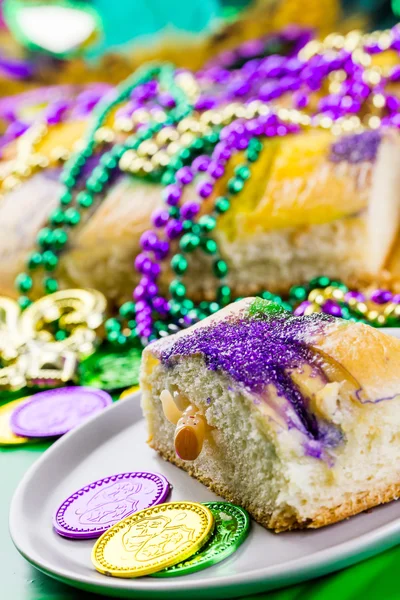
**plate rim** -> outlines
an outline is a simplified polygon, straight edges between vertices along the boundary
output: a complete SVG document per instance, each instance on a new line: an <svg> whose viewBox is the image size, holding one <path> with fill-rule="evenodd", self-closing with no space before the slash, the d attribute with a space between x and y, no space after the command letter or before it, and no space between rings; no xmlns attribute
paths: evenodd
<svg viewBox="0 0 400 600"><path fill-rule="evenodd" d="M221 598L228 594L232 597L286 586L326 574L356 563L396 545L400 540L400 517L376 528L357 537L319 551L311 556L297 558L279 565L258 569L246 574L241 573L219 576L218 580L208 582L207 578L202 579L172 578L155 578L121 579L110 577L104 577L104 582L93 581L90 576L75 574L70 569L52 565L47 559L39 561L24 548L24 536L22 528L18 526L18 509L22 504L25 492L38 471L51 459L53 454L66 446L85 429L92 426L95 421L105 420L108 413L130 409L131 423L143 420L140 407L141 392L139 391L120 401L115 402L62 437L45 452L40 457L27 471L19 483L12 498L9 515L9 529L11 538L19 553L32 565L49 576L72 586L101 594L114 595L125 597L161 598L173 591L177 597L187 596L189 590L192 598L202 598L212 593Z"/></svg>

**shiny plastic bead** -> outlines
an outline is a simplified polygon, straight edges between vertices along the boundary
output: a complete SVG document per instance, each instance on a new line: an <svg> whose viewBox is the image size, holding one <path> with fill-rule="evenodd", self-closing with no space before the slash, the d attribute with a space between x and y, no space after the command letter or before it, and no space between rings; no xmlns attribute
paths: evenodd
<svg viewBox="0 0 400 600"><path fill-rule="evenodd" d="M219 134L216 132L211 132L211 133L204 136L204 142L213 145L219 142Z"/></svg>
<svg viewBox="0 0 400 600"><path fill-rule="evenodd" d="M183 232L187 233L192 231L193 224L191 220L185 220L184 222L183 220L182 226Z"/></svg>
<svg viewBox="0 0 400 600"><path fill-rule="evenodd" d="M228 198L224 197L218 197L215 203L215 210L220 214L222 214L228 211L230 207L230 202Z"/></svg>
<svg viewBox="0 0 400 600"><path fill-rule="evenodd" d="M204 215L198 220L198 224L203 232L210 232L215 229L216 225L216 218L209 215Z"/></svg>
<svg viewBox="0 0 400 600"><path fill-rule="evenodd" d="M107 183L109 179L109 175L108 171L101 166L96 166L93 170L91 177L95 178L97 181L103 184Z"/></svg>
<svg viewBox="0 0 400 600"><path fill-rule="evenodd" d="M126 344L127 342L127 337L123 334L122 333L118 335L117 340L116 340L118 345L122 346Z"/></svg>
<svg viewBox="0 0 400 600"><path fill-rule="evenodd" d="M294 301L297 302L301 302L307 299L307 293L306 289L302 286L293 286L290 290L289 294L289 298Z"/></svg>
<svg viewBox="0 0 400 600"><path fill-rule="evenodd" d="M183 302L181 304L183 309L187 310L188 311L193 309L194 307L194 302L187 298L181 301Z"/></svg>
<svg viewBox="0 0 400 600"><path fill-rule="evenodd" d="M218 249L217 244L213 239L206 239L201 241L201 246L205 253L211 255L217 254L216 253Z"/></svg>
<svg viewBox="0 0 400 600"><path fill-rule="evenodd" d="M33 252L29 257L27 263L27 265L30 270L33 270L39 267L42 263L42 255L38 252Z"/></svg>
<svg viewBox="0 0 400 600"><path fill-rule="evenodd" d="M105 329L107 333L114 331L118 332L121 331L121 325L117 318L110 318L106 320L105 325Z"/></svg>
<svg viewBox="0 0 400 600"><path fill-rule="evenodd" d="M56 249L61 249L64 247L68 240L68 235L66 231L62 229L55 229L52 233L52 243Z"/></svg>
<svg viewBox="0 0 400 600"><path fill-rule="evenodd" d="M172 301L171 303L170 301L170 307L169 312L171 317L173 318L177 318L181 316L182 316L182 308L180 303Z"/></svg>
<svg viewBox="0 0 400 600"><path fill-rule="evenodd" d="M190 149L191 148L195 151L201 151L204 147L205 142L200 138L196 138L190 145Z"/></svg>
<svg viewBox="0 0 400 600"><path fill-rule="evenodd" d="M219 278L222 278L226 276L228 272L228 268L227 263L223 260L219 260L215 261L213 265L213 271L215 275Z"/></svg>
<svg viewBox="0 0 400 600"><path fill-rule="evenodd" d="M58 258L54 252L48 250L43 253L42 262L43 260L43 267L48 271L52 271L57 267L58 263Z"/></svg>
<svg viewBox="0 0 400 600"><path fill-rule="evenodd" d="M217 291L217 298L219 303L223 306L224 306L230 303L231 299L231 291L229 287L230 286L223 285L225 286L220 286Z"/></svg>
<svg viewBox="0 0 400 600"><path fill-rule="evenodd" d="M170 292L173 297L178 300L184 298L186 294L186 288L183 283L177 280L173 280L175 281L172 281L169 287Z"/></svg>
<svg viewBox="0 0 400 600"><path fill-rule="evenodd" d="M316 287L320 288L324 288L328 286L332 283L330 279L325 276L321 276L311 279L309 283L310 288L314 288Z"/></svg>
<svg viewBox="0 0 400 600"><path fill-rule="evenodd" d="M173 218L178 218L180 215L180 211L179 207L175 206L171 207L168 210L169 215Z"/></svg>
<svg viewBox="0 0 400 600"><path fill-rule="evenodd" d="M60 198L60 203L63 205L68 205L71 203L72 199L72 195L70 191L67 190L63 192Z"/></svg>
<svg viewBox="0 0 400 600"><path fill-rule="evenodd" d="M183 275L186 271L188 267L188 263L186 259L183 255L177 254L171 259L171 266L174 272L178 275Z"/></svg>
<svg viewBox="0 0 400 600"><path fill-rule="evenodd" d="M65 216L64 212L60 209L58 208L53 211L50 215L49 220L52 225L60 225L64 223Z"/></svg>
<svg viewBox="0 0 400 600"><path fill-rule="evenodd" d="M244 181L248 179L250 179L249 178L251 174L249 167L246 165L240 165L235 168L235 176Z"/></svg>
<svg viewBox="0 0 400 600"><path fill-rule="evenodd" d="M275 298L275 295L268 291L265 291L261 293L261 297L266 300L272 301L273 302Z"/></svg>
<svg viewBox="0 0 400 600"><path fill-rule="evenodd" d="M74 208L68 208L65 212L65 219L66 223L72 227L78 225L81 219L81 217L78 211Z"/></svg>
<svg viewBox="0 0 400 600"><path fill-rule="evenodd" d="M161 183L164 187L165 186L175 183L176 180L173 172L169 170L168 170L164 172L161 179Z"/></svg>
<svg viewBox="0 0 400 600"><path fill-rule="evenodd" d="M233 194L237 194L241 192L244 186L244 184L243 180L236 177L232 178L228 181L228 188L229 192Z"/></svg>
<svg viewBox="0 0 400 600"><path fill-rule="evenodd" d="M248 149L245 154L246 157L249 162L255 162L257 161L259 157L259 153L257 151Z"/></svg>
<svg viewBox="0 0 400 600"><path fill-rule="evenodd" d="M112 155L115 159L118 162L123 155L126 151L126 148L122 145L117 144L117 145L114 146L111 152Z"/></svg>
<svg viewBox="0 0 400 600"><path fill-rule="evenodd" d="M49 246L53 243L54 233L53 231L48 228L44 228L39 231L39 232L37 236L37 243L40 247L44 248Z"/></svg>
<svg viewBox="0 0 400 600"><path fill-rule="evenodd" d="M203 233L202 232L201 228L197 223L193 223L191 229L192 233L199 236Z"/></svg>
<svg viewBox="0 0 400 600"><path fill-rule="evenodd" d="M190 157L190 150L187 148L183 148L178 154L179 159L183 162L187 161Z"/></svg>
<svg viewBox="0 0 400 600"><path fill-rule="evenodd" d="M31 277L27 274L25 273L20 273L16 278L15 284L17 289L22 293L26 293L26 292L30 291L33 285L33 281Z"/></svg>
<svg viewBox="0 0 400 600"><path fill-rule="evenodd" d="M67 172L68 173L62 173L60 177L60 180L67 188L72 189L76 183L76 179L72 174Z"/></svg>
<svg viewBox="0 0 400 600"><path fill-rule="evenodd" d="M125 303L121 306L119 310L119 314L124 318L127 318L135 315L135 303L131 301Z"/></svg>
<svg viewBox="0 0 400 600"><path fill-rule="evenodd" d="M169 164L169 168L174 170L175 171L176 171L184 166L184 165L183 161L179 158L177 157L175 157L171 159Z"/></svg>
<svg viewBox="0 0 400 600"><path fill-rule="evenodd" d="M259 140L256 138L252 138L249 142L249 144L248 149L256 152L260 152L261 151L263 147L263 143Z"/></svg>
<svg viewBox="0 0 400 600"><path fill-rule="evenodd" d="M118 342L119 335L120 335L118 331L112 330L107 333L107 340L112 344L114 344Z"/></svg>
<svg viewBox="0 0 400 600"><path fill-rule="evenodd" d="M67 337L67 332L62 330L58 330L55 334L55 339L58 341L64 341Z"/></svg>
<svg viewBox="0 0 400 600"><path fill-rule="evenodd" d="M23 295L18 298L18 303L21 310L25 310L32 302L28 297Z"/></svg>
<svg viewBox="0 0 400 600"><path fill-rule="evenodd" d="M50 277L46 277L43 281L43 283L44 289L47 294L55 293L58 289L58 283L56 279Z"/></svg>
<svg viewBox="0 0 400 600"><path fill-rule="evenodd" d="M77 204L83 208L89 208L93 203L93 197L89 193L82 191L78 193L76 198Z"/></svg>
<svg viewBox="0 0 400 600"><path fill-rule="evenodd" d="M107 153L103 155L100 159L100 164L102 165L109 170L114 169L117 167L118 162L115 156L112 155Z"/></svg>
<svg viewBox="0 0 400 600"><path fill-rule="evenodd" d="M186 233L181 239L179 244L181 249L185 252L191 252L195 250L199 245L200 244L200 240L199 236L191 234L192 233Z"/></svg>
<svg viewBox="0 0 400 600"><path fill-rule="evenodd" d="M87 180L86 185L87 189L91 192L96 193L100 193L102 190L102 185L98 180L93 178L94 177L91 177Z"/></svg>

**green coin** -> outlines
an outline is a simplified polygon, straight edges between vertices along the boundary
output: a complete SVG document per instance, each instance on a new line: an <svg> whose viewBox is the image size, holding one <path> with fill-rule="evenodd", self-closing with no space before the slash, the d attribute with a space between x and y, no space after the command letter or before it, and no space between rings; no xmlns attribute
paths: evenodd
<svg viewBox="0 0 400 600"><path fill-rule="evenodd" d="M141 355L141 350L137 348L133 348L119 352L114 352L107 349L100 349L80 363L79 380L81 385L95 387L110 391L134 386L138 384Z"/></svg>
<svg viewBox="0 0 400 600"><path fill-rule="evenodd" d="M236 505L226 502L209 502L203 504L210 509L214 517L215 523L214 533L208 542L196 553L188 559L173 566L152 575L154 577L168 577L186 575L206 568L215 565L228 557L235 552L244 541L248 534L250 523L250 519L247 511Z"/></svg>

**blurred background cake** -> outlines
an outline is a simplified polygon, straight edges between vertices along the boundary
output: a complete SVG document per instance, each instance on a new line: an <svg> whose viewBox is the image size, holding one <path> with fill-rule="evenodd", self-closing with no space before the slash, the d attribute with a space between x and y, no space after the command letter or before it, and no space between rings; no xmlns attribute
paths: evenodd
<svg viewBox="0 0 400 600"><path fill-rule="evenodd" d="M0 118L4 134L0 140L0 294L17 299L22 310L43 295L70 288L95 288L107 297L112 318L106 325L106 339L121 345L146 342L192 324L243 295L256 294L276 301L300 314L320 311L377 325L397 324L399 317L400 267L399 220L400 214L399 78L400 31L390 4L374 7L366 14L355 4L304 2L193 2L183 12L179 3L124 3L110 16L108 2L72 3L5 0L4 63L8 61L10 91L0 99ZM61 13L71 25L79 18L80 29L62 39L55 35ZM20 73L10 76L10 62L19 61ZM54 22L54 32L44 34L44 25ZM143 9L143 19L134 16Z"/></svg>

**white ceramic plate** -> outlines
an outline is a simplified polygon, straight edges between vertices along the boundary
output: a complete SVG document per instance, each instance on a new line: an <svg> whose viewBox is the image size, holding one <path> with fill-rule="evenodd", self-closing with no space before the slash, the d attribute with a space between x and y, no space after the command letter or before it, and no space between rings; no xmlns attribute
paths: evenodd
<svg viewBox="0 0 400 600"><path fill-rule="evenodd" d="M190 575L166 579L145 578L137 579L122 579L106 577L96 572L91 563L90 556L94 540L71 540L58 536L52 529L52 518L55 510L68 495L90 482L118 472L149 470L163 473L173 486L171 500L212 501L218 497L177 467L163 461L146 443L146 430L140 407L140 392L118 402L56 442L30 469L21 482L13 498L10 515L10 532L16 547L29 562L48 575L76 587L111 596L157 598L228 598L267 590L324 574L354 563L394 545L400 541L400 505L394 502L330 527L314 531L294 532L275 535L253 522L249 537L237 552L225 561L208 569Z"/></svg>

